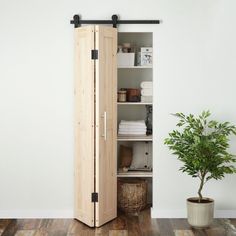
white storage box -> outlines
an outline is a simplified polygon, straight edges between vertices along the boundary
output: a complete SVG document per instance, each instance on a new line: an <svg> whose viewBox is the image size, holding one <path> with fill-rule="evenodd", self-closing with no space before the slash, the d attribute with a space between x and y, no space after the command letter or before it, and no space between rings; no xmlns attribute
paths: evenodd
<svg viewBox="0 0 236 236"><path fill-rule="evenodd" d="M135 57L135 53L117 53L117 65L118 67L127 66L134 66Z"/></svg>

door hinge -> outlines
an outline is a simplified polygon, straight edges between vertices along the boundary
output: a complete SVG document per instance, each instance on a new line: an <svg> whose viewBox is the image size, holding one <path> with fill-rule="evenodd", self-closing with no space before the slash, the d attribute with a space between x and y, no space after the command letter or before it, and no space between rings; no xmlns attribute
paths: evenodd
<svg viewBox="0 0 236 236"><path fill-rule="evenodd" d="M92 50L91 51L91 58L94 60L98 59L98 50L94 49Z"/></svg>
<svg viewBox="0 0 236 236"><path fill-rule="evenodd" d="M93 192L91 196L91 201L94 202L98 202L98 193L97 192Z"/></svg>

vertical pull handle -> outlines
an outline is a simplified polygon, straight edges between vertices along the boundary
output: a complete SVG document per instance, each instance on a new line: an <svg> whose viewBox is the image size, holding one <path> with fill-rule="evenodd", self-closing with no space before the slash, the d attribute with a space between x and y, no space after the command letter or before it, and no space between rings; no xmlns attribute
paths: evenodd
<svg viewBox="0 0 236 236"><path fill-rule="evenodd" d="M104 138L105 142L107 138L107 114L105 110L104 112Z"/></svg>
<svg viewBox="0 0 236 236"><path fill-rule="evenodd" d="M105 110L104 113L102 117L103 117L104 121L103 130L104 128L102 137L104 137L105 142L107 138L107 114Z"/></svg>

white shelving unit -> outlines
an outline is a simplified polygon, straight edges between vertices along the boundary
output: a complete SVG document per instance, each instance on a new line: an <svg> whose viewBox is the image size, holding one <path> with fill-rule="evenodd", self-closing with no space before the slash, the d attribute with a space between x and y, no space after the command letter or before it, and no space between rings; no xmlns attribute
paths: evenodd
<svg viewBox="0 0 236 236"><path fill-rule="evenodd" d="M117 153L118 151L117 159L118 157L117 164L118 168L117 173L117 178L145 178L148 182L148 202L152 204L152 178L153 174L152 171L136 171L131 170L126 172L120 171L119 160L119 149L120 145L125 145L131 147L137 142L141 143L142 142L149 143L150 141L152 147L153 135L137 136L121 136L117 135ZM141 81L153 81L153 66L139 66L135 65L133 66L122 66L118 67L118 84L118 89L125 88L140 88ZM151 102L117 102L118 125L121 120L145 120L146 116L146 105L151 106L154 104ZM153 37L152 33L147 32L118 32L118 46L128 42L138 48L141 47L153 47L152 39Z"/></svg>

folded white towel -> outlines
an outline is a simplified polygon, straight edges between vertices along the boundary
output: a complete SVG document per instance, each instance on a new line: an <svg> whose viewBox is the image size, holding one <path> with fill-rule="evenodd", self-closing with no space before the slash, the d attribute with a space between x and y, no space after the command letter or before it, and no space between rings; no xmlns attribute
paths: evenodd
<svg viewBox="0 0 236 236"><path fill-rule="evenodd" d="M118 135L146 135L146 132L125 132L121 131L121 133L119 130Z"/></svg>
<svg viewBox="0 0 236 236"><path fill-rule="evenodd" d="M141 102L150 102L151 103L153 99L153 97L151 96L141 96Z"/></svg>
<svg viewBox="0 0 236 236"><path fill-rule="evenodd" d="M141 81L140 87L143 89L148 88L152 88L153 86L153 82L151 81L143 81L142 83Z"/></svg>
<svg viewBox="0 0 236 236"><path fill-rule="evenodd" d="M152 89L148 88L146 89L141 89L141 95L144 96L152 96L153 94L153 93Z"/></svg>
<svg viewBox="0 0 236 236"><path fill-rule="evenodd" d="M146 127L144 128L139 129L135 128L137 129L132 128L128 129L130 128L119 128L119 132L120 131L127 132L125 131L130 132L134 132L132 131L137 132L135 131L140 132L146 132L147 128Z"/></svg>
<svg viewBox="0 0 236 236"><path fill-rule="evenodd" d="M146 127L145 123L143 124L119 124L119 127L125 127L123 128L129 127L127 128L131 127L136 128L141 128Z"/></svg>
<svg viewBox="0 0 236 236"><path fill-rule="evenodd" d="M137 120L133 121L121 120L120 125L124 125L137 126L141 126L146 125L144 120Z"/></svg>

